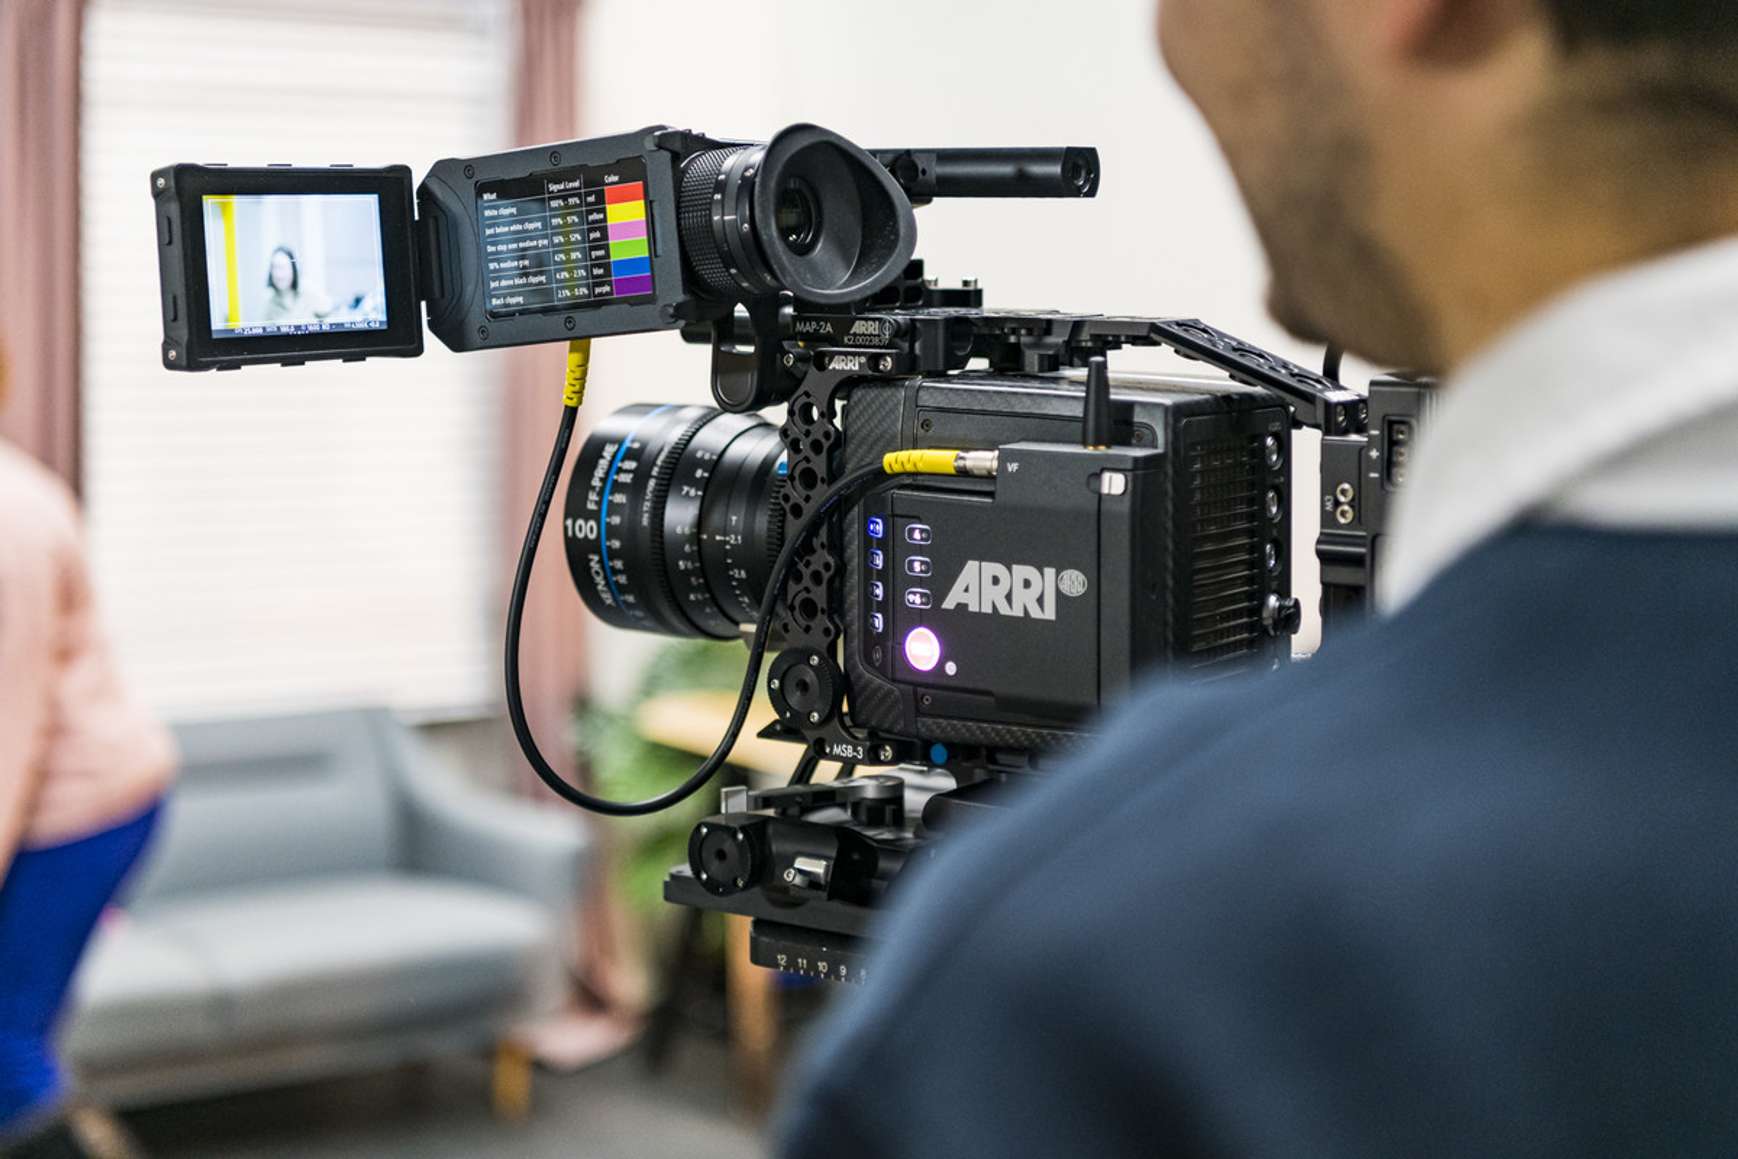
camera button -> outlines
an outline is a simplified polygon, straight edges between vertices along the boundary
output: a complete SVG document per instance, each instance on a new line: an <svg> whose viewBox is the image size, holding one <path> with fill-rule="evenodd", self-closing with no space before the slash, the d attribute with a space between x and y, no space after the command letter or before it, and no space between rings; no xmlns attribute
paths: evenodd
<svg viewBox="0 0 1738 1159"><path fill-rule="evenodd" d="M931 560L925 557L913 556L906 559L906 571L909 575L917 577L927 577L933 573L933 566Z"/></svg>
<svg viewBox="0 0 1738 1159"><path fill-rule="evenodd" d="M932 605L932 596L929 591L919 588L915 588L905 591L905 603L910 607L918 609L929 609Z"/></svg>
<svg viewBox="0 0 1738 1159"><path fill-rule="evenodd" d="M922 524L911 524L905 528L905 537L908 543L919 545L927 545L933 541L933 533L929 526Z"/></svg>

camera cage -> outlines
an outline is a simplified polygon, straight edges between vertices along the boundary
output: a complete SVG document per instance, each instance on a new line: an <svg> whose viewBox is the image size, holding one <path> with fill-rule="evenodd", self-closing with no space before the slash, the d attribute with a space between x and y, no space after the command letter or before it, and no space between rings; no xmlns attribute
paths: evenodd
<svg viewBox="0 0 1738 1159"><path fill-rule="evenodd" d="M874 301L849 310L826 311L792 301L752 303L732 319L683 331L687 340L712 344L713 397L727 411L783 404L787 414L779 429L789 454L786 518L798 519L855 465L840 454L839 404L862 382L951 374L980 359L991 372L1034 374L1087 368L1086 428L1094 426L1094 380L1105 381L1105 356L1125 347L1164 347L1282 401L1294 426L1323 433L1321 487L1325 524L1315 548L1323 564L1323 624L1333 629L1363 613L1373 582L1378 542L1386 530L1387 495L1403 481L1394 455L1427 412L1430 382L1400 377L1378 378L1367 396L1195 319L984 310L978 286L943 288L924 278L920 260ZM857 776L857 766L899 766L904 773L931 768L927 742L856 727L845 710L850 676L833 661L845 629L828 590L845 562L833 529L847 525L845 514L815 534L779 601L775 633L780 650L769 675L778 717L759 734L798 745L788 786L724 789L719 814L705 818L692 833L689 862L665 878L666 901L751 918L749 949L753 964L825 980L862 983L874 968L864 940L894 876L934 851L928 838L974 822L1039 766L993 760L949 762L952 786L919 786L923 776ZM831 691L818 720L780 705L778 676L807 668ZM722 867L742 865L747 887L707 872L709 850L726 847L738 853ZM841 781L811 783L821 760L842 761ZM1299 610L1293 600L1270 630L1293 632ZM1055 752L1083 734L1053 734L1048 749ZM793 612L806 603L822 612L806 618Z"/></svg>
<svg viewBox="0 0 1738 1159"><path fill-rule="evenodd" d="M1368 401L1356 391L1195 319L984 311L979 288L944 289L925 282L921 262L914 262L900 283L883 292L882 301L907 304L828 312L790 301L749 304L745 318L684 332L690 340L712 342L713 397L727 411L748 411L782 403L787 413L779 430L789 455L783 502L788 524L796 525L844 474L837 406L855 383L957 372L979 359L992 371L1041 375L1067 368L1081 369L1123 347L1164 347L1222 372L1232 381L1268 391L1288 406L1294 423L1340 438L1359 438L1367 434ZM928 746L917 738L878 735L853 725L841 705L849 696L849 677L833 657L844 630L830 591L844 564L832 525L815 532L779 602L773 634L782 656L801 660L833 691L815 719L773 698L780 715L760 735L806 745L814 757L876 766L925 761Z"/></svg>

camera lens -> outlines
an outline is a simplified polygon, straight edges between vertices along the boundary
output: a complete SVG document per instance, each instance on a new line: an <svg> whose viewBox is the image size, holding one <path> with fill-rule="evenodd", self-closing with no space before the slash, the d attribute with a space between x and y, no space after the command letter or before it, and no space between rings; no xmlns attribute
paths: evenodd
<svg viewBox="0 0 1738 1159"><path fill-rule="evenodd" d="M870 297L900 276L916 247L916 224L909 199L883 166L864 150L834 133L810 124L787 127L766 144L730 146L699 152L683 163L678 209L680 243L694 281L703 292L717 299L739 301L789 292L802 301L820 305L843 305Z"/></svg>
<svg viewBox="0 0 1738 1159"><path fill-rule="evenodd" d="M780 194L776 214L777 229L785 246L799 256L811 253L817 243L820 227L820 210L810 185L799 177L788 182Z"/></svg>
<svg viewBox="0 0 1738 1159"><path fill-rule="evenodd" d="M728 414L710 407L639 405L619 410L601 422L583 444L568 487L563 536L570 572L584 602L595 615L614 626L680 636L736 637L741 624L753 622L784 539L785 448L776 428L757 415Z"/></svg>

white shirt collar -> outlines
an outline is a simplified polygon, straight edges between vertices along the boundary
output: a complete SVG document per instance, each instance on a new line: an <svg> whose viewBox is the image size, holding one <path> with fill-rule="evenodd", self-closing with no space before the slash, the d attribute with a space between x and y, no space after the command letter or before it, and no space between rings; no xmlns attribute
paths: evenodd
<svg viewBox="0 0 1738 1159"><path fill-rule="evenodd" d="M1386 612L1402 607L1459 558L1521 517L1625 529L1738 530L1738 237L1591 281L1547 306L1474 358L1448 382L1422 430L1408 483L1399 493L1394 529L1378 571L1378 601Z"/></svg>

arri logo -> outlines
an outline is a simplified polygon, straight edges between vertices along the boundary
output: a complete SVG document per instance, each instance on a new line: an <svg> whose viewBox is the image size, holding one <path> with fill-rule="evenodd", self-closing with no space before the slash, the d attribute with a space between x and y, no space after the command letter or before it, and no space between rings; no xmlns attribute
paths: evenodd
<svg viewBox="0 0 1738 1159"><path fill-rule="evenodd" d="M971 561L966 564L942 604L942 611L963 609L974 613L1050 621L1057 619L1057 592L1074 599L1085 594L1089 583L1084 574L1074 568L1059 572L1055 567L1040 568L1021 564L1010 565L989 561Z"/></svg>

